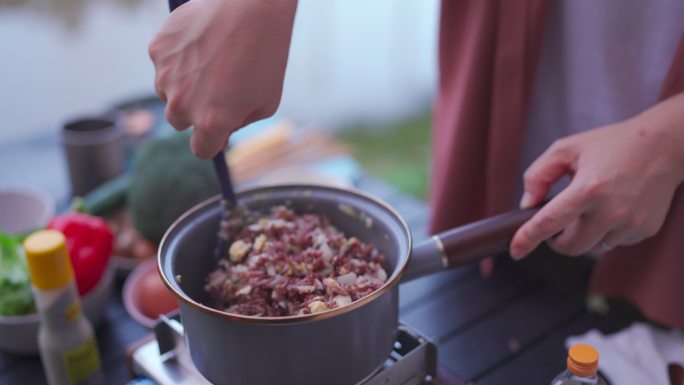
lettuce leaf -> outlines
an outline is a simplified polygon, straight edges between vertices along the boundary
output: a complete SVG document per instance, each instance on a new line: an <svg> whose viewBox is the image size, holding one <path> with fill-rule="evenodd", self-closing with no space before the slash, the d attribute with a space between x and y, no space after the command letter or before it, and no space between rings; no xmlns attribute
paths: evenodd
<svg viewBox="0 0 684 385"><path fill-rule="evenodd" d="M15 316L28 314L36 312L32 294L30 276L19 238L13 237L0 232L0 316Z"/></svg>

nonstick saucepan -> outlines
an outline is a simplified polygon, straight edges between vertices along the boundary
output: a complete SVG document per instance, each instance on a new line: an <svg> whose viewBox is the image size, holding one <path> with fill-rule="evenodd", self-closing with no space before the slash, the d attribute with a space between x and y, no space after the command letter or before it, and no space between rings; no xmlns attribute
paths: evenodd
<svg viewBox="0 0 684 385"><path fill-rule="evenodd" d="M238 201L252 210L265 211L276 205L287 205L299 213L314 213L326 215L338 229L376 247L386 258L387 281L379 290L346 306L314 314L284 317L260 317L231 314L217 310L207 305L210 301L204 289L206 276L216 267L212 254L221 213L219 196L209 200L189 210L170 227L160 244L158 266L164 282L179 300L186 341L192 360L199 371L213 384L244 385L294 384L299 385L349 385L361 382L381 367L389 355L397 335L399 283L445 269L457 267L506 250L514 232L535 213L535 209L512 211L441 233L413 248L409 228L396 211L378 199L358 191L318 186L288 185L256 188L238 193Z"/></svg>

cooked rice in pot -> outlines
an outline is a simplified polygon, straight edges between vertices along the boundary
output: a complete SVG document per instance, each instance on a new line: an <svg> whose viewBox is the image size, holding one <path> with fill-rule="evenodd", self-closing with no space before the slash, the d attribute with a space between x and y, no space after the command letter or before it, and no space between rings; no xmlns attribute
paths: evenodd
<svg viewBox="0 0 684 385"><path fill-rule="evenodd" d="M353 237L348 238L331 224L325 216L314 214L298 214L284 206L276 206L266 215L257 215L244 209L234 210L228 230L232 241L229 250L229 260L221 260L207 278L205 288L215 302L215 307L230 313L257 316L290 316L316 313L346 305L371 293L382 286L387 280L383 257L376 248Z"/></svg>

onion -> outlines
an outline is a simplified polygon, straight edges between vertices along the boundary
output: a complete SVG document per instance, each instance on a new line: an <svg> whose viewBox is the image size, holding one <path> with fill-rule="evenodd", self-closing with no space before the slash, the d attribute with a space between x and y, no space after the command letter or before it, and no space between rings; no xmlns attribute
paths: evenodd
<svg viewBox="0 0 684 385"><path fill-rule="evenodd" d="M334 303L339 307L345 306L351 303L352 301L350 296L344 296L338 295L333 298L332 301Z"/></svg>
<svg viewBox="0 0 684 385"><path fill-rule="evenodd" d="M330 263L331 259L332 259L333 255L332 251L327 242L324 242L319 245L320 251L321 249L322 254L321 256L324 261L326 264Z"/></svg>
<svg viewBox="0 0 684 385"><path fill-rule="evenodd" d="M303 294L307 294L313 292L315 289L316 288L312 285L297 285L295 287L299 293Z"/></svg>
<svg viewBox="0 0 684 385"><path fill-rule="evenodd" d="M342 275L341 275L336 278L338 283L345 285L350 285L356 282L357 280L357 275L353 272L352 272Z"/></svg>
<svg viewBox="0 0 684 385"><path fill-rule="evenodd" d="M241 295L249 295L252 289L253 288L249 285L246 285L239 289L236 293L236 295L240 296Z"/></svg>
<svg viewBox="0 0 684 385"><path fill-rule="evenodd" d="M378 268L375 272L375 277L383 282L384 282L387 280L387 276L386 271L382 268Z"/></svg>

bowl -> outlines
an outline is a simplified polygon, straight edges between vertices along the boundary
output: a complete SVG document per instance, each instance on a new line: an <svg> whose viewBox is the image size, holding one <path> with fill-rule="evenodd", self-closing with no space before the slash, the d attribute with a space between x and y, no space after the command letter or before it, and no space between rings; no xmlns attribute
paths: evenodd
<svg viewBox="0 0 684 385"><path fill-rule="evenodd" d="M115 246L112 258L113 263L117 269L118 276L123 281L139 265L143 262L149 259L156 259L157 251L157 247L152 242L148 241L135 229L130 212L126 206L120 209L107 215L106 219L110 227L115 234Z"/></svg>
<svg viewBox="0 0 684 385"><path fill-rule="evenodd" d="M44 227L55 213L55 202L50 196L39 190L23 187L8 186L4 187L0 187L0 212L4 214L0 216L0 231L10 234L20 234L28 232L35 229Z"/></svg>
<svg viewBox="0 0 684 385"><path fill-rule="evenodd" d="M37 336L40 322L40 316L36 313L22 316L0 316L0 349L13 353L23 355L34 355L38 354ZM94 288L81 299L84 313L95 327L102 323L104 312L112 292L115 273L115 267L110 263L103 276Z"/></svg>
<svg viewBox="0 0 684 385"><path fill-rule="evenodd" d="M153 301L157 299L160 307L166 307L166 310L159 309L159 314L168 314L174 311L179 307L177 302L171 293L164 285L159 274L157 267L157 258L150 258L139 264L127 278L124 284L123 291L123 299L124 307L128 313L136 322L148 328L153 328L157 321L157 317L153 318L145 314L143 310L144 305L143 300ZM157 291L150 293L148 283L151 276L155 276L159 279ZM161 294L158 290L168 291L168 298L161 299L153 296ZM176 305L173 309L168 306L169 299Z"/></svg>

